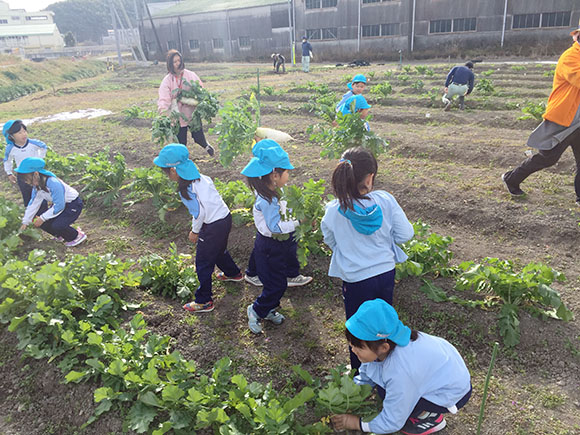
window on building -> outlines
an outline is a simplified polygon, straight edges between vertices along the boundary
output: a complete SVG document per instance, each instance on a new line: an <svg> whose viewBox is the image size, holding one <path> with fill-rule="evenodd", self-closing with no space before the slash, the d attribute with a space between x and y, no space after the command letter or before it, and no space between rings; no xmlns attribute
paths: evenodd
<svg viewBox="0 0 580 435"><path fill-rule="evenodd" d="M363 25L362 28L362 37L373 37L380 36L381 24L376 24L378 25Z"/></svg>
<svg viewBox="0 0 580 435"><path fill-rule="evenodd" d="M475 31L476 29L476 18L474 17L472 18L457 18L453 20L453 27L452 31L454 32L458 32Z"/></svg>
<svg viewBox="0 0 580 435"><path fill-rule="evenodd" d="M26 16L26 20L29 21L34 21L47 20L48 18L48 16L41 15L39 16Z"/></svg>
<svg viewBox="0 0 580 435"><path fill-rule="evenodd" d="M322 0L322 8L337 7L337 0Z"/></svg>
<svg viewBox="0 0 580 435"><path fill-rule="evenodd" d="M154 41L147 41L145 42L146 46L146 49L148 53L152 54L156 52L156 42Z"/></svg>
<svg viewBox="0 0 580 435"><path fill-rule="evenodd" d="M200 49L200 47L199 40L195 39L191 39L190 41L189 39L189 49L192 50L196 50Z"/></svg>
<svg viewBox="0 0 580 435"><path fill-rule="evenodd" d="M221 38L213 38L212 43L214 49L223 49L224 47L223 39Z"/></svg>
<svg viewBox="0 0 580 435"><path fill-rule="evenodd" d="M6 19L0 19L0 24L7 24L8 22L8 20Z"/></svg>
<svg viewBox="0 0 580 435"><path fill-rule="evenodd" d="M380 0L363 0L363 4L365 4L378 3L382 1Z"/></svg>
<svg viewBox="0 0 580 435"><path fill-rule="evenodd" d="M240 37L239 38L239 46L242 48L251 48L251 41L250 37L244 36Z"/></svg>
<svg viewBox="0 0 580 435"><path fill-rule="evenodd" d="M386 24L381 24L381 36L386 36L399 35L400 33L400 24L398 23L390 23Z"/></svg>
<svg viewBox="0 0 580 435"><path fill-rule="evenodd" d="M331 28L325 28L321 29L322 35L322 39L337 39L337 28L335 27Z"/></svg>
<svg viewBox="0 0 580 435"><path fill-rule="evenodd" d="M306 0L306 9L316 9L321 7L321 0Z"/></svg>
<svg viewBox="0 0 580 435"><path fill-rule="evenodd" d="M168 41L167 42L167 46L168 50L175 49L177 49L177 45L176 41L170 40Z"/></svg>
<svg viewBox="0 0 580 435"><path fill-rule="evenodd" d="M512 29L525 28L530 28L539 27L540 23L540 13L535 14L521 14L513 16L513 22Z"/></svg>
<svg viewBox="0 0 580 435"><path fill-rule="evenodd" d="M450 19L446 19L442 20L434 20L430 21L430 24L429 33L442 33L451 32L452 24L452 20Z"/></svg>
<svg viewBox="0 0 580 435"><path fill-rule="evenodd" d="M570 26L571 11L566 11L562 12L543 13L542 16L541 23L541 27L566 27Z"/></svg>
<svg viewBox="0 0 580 435"><path fill-rule="evenodd" d="M308 39L311 40L320 40L321 38L321 29L307 29L306 34Z"/></svg>
<svg viewBox="0 0 580 435"><path fill-rule="evenodd" d="M15 21L19 21L20 19L20 17L18 16L11 16L11 20Z"/></svg>

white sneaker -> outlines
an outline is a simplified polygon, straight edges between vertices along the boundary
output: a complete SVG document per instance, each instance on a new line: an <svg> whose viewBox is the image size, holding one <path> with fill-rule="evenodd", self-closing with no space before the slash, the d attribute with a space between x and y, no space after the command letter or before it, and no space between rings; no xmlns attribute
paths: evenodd
<svg viewBox="0 0 580 435"><path fill-rule="evenodd" d="M87 239L87 235L79 229L77 237L73 240L68 242L65 242L65 246L69 247L73 247L78 245Z"/></svg>
<svg viewBox="0 0 580 435"><path fill-rule="evenodd" d="M255 286L263 286L263 283L262 283L257 275L255 276L250 276L246 274L244 274L244 280L249 283Z"/></svg>
<svg viewBox="0 0 580 435"><path fill-rule="evenodd" d="M250 331L255 334L260 334L262 331L262 327L260 324L260 319L259 317L253 308L252 304L250 304L247 308L248 324Z"/></svg>
<svg viewBox="0 0 580 435"><path fill-rule="evenodd" d="M294 287L306 285L312 281L314 277L308 276L304 276L300 274L298 276L291 278L287 278L287 286L290 287Z"/></svg>

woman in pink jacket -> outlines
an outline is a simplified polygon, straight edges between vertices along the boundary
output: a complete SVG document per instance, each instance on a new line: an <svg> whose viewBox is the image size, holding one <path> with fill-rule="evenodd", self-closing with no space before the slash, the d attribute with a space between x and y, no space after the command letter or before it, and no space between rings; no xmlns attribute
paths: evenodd
<svg viewBox="0 0 580 435"><path fill-rule="evenodd" d="M182 55L176 50L169 50L167 54L167 65L168 73L162 81L159 90L158 108L159 112L168 114L175 108L188 119L180 118L180 129L178 135L178 142L187 146L187 138L188 122L191 118L196 107L187 105L177 101L178 92L177 89L186 89L190 88L184 82L197 82L203 87L202 82L196 73L185 69ZM214 156L214 148L207 142L202 128L196 131L191 130L191 134L195 142L204 148L210 156Z"/></svg>

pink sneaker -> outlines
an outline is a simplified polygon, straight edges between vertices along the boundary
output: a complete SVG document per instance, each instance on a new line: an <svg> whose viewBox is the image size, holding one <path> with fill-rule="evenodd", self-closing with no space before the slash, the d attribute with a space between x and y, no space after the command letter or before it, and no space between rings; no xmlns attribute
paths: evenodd
<svg viewBox="0 0 580 435"><path fill-rule="evenodd" d="M67 242L65 242L65 246L69 247L73 247L78 245L84 241L86 240L87 236L85 233L80 230L76 230L78 231L78 235L77 236L74 240Z"/></svg>

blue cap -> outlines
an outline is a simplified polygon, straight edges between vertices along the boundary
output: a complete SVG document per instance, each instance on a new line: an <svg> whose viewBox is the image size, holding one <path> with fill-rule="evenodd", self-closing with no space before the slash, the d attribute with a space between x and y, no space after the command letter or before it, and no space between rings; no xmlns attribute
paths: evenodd
<svg viewBox="0 0 580 435"><path fill-rule="evenodd" d="M248 177L260 177L272 173L275 168L287 169L289 170L295 168L290 162L288 155L276 141L269 139L265 139L255 144L251 152L255 155L241 172L244 175Z"/></svg>
<svg viewBox="0 0 580 435"><path fill-rule="evenodd" d="M358 309L355 314L348 319L345 324L350 333L360 340L369 341L375 341L388 339L401 346L405 346L409 343L411 334L411 329L403 324L399 319L397 313L393 307L385 301L381 299L376 299L365 301Z"/></svg>
<svg viewBox="0 0 580 435"><path fill-rule="evenodd" d="M347 84L348 88L352 90L352 84L359 82L365 83L366 85L367 81L366 76L365 76L362 74L358 74L353 77L352 81Z"/></svg>
<svg viewBox="0 0 580 435"><path fill-rule="evenodd" d="M177 173L182 179L189 180L195 180L201 177L200 173L194 162L189 159L189 151L185 145L173 143L165 146L160 152L158 156L154 159L154 163L158 166L164 168L169 168L174 167Z"/></svg>
<svg viewBox="0 0 580 435"><path fill-rule="evenodd" d="M22 160L22 161L17 169L15 169L15 172L22 174L37 172L41 173L45 175L55 177L53 173L44 169L46 164L44 159L37 157L29 157Z"/></svg>
<svg viewBox="0 0 580 435"><path fill-rule="evenodd" d="M362 95L355 95L348 98L345 102L340 108L340 110L343 114L347 114L351 113L351 107L353 100L355 103L354 112L356 113L357 111L371 108L372 106L368 104L364 96Z"/></svg>

